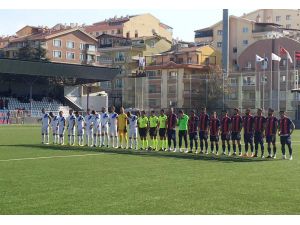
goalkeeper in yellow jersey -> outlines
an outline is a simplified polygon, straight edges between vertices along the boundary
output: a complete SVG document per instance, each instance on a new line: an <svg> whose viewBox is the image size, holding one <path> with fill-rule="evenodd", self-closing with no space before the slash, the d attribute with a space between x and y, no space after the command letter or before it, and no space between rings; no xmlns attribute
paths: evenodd
<svg viewBox="0 0 300 225"><path fill-rule="evenodd" d="M127 132L128 117L127 116L124 112L124 108L122 106L120 109L120 114L118 116L117 123L118 127L119 141L119 148L127 148L128 143ZM125 145L123 145L123 143L125 140Z"/></svg>

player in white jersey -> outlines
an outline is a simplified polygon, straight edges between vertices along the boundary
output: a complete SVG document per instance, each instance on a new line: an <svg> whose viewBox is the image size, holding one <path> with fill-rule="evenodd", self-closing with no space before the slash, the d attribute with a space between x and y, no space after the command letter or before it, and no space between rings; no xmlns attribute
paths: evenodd
<svg viewBox="0 0 300 225"><path fill-rule="evenodd" d="M58 116L55 116L51 111L49 114L52 120L51 122L51 126L53 135L53 144L57 144L58 142L58 138L59 140L58 135Z"/></svg>
<svg viewBox="0 0 300 225"><path fill-rule="evenodd" d="M42 112L42 119L41 117L42 125L42 144L49 144L49 126L51 122L51 118L48 113L45 113L45 109L43 107Z"/></svg>
<svg viewBox="0 0 300 225"><path fill-rule="evenodd" d="M111 113L109 115L109 122L108 120L109 127L109 131L111 142L112 143L111 146L112 147L118 148L118 136L117 123L118 115L115 111L115 107L113 105L111 108ZM114 144L114 139L117 142L115 143Z"/></svg>
<svg viewBox="0 0 300 225"><path fill-rule="evenodd" d="M107 112L105 107L102 108L101 119L101 147L105 146L105 144L108 148L109 143L108 126L109 118L109 114ZM105 141L106 138L106 143Z"/></svg>
<svg viewBox="0 0 300 225"><path fill-rule="evenodd" d="M70 109L69 112L69 117L67 119L68 135L68 145L74 145L75 143L75 121L76 119L72 109Z"/></svg>
<svg viewBox="0 0 300 225"><path fill-rule="evenodd" d="M130 111L128 112L127 113L129 124L129 149L132 149L132 143L134 146L135 150L138 150L138 142L137 140L138 126L137 122L138 118L135 114L134 116Z"/></svg>
<svg viewBox="0 0 300 225"><path fill-rule="evenodd" d="M89 108L87 111L87 115L85 117L85 125L86 141L86 146L91 146L89 145L93 143L93 136L92 121L93 117L90 113L90 112ZM90 141L91 139L91 143Z"/></svg>
<svg viewBox="0 0 300 225"><path fill-rule="evenodd" d="M64 134L66 123L65 116L64 118L63 113L61 110L59 113L58 122L59 126L58 129L59 139L59 143L60 145L64 145Z"/></svg>
<svg viewBox="0 0 300 225"><path fill-rule="evenodd" d="M100 148L101 144L101 116L94 110L92 110L93 120L93 137L94 135L93 146L95 147L99 146ZM99 139L99 143L98 145L98 141Z"/></svg>
<svg viewBox="0 0 300 225"><path fill-rule="evenodd" d="M83 146L83 142L84 128L84 118L80 112L76 111L75 113L76 119L77 132L78 140L78 144L79 146Z"/></svg>

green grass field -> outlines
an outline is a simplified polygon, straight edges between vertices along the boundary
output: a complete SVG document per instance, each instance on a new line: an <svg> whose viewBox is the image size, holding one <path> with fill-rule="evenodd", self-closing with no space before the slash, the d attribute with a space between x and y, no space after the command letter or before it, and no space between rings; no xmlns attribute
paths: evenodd
<svg viewBox="0 0 300 225"><path fill-rule="evenodd" d="M293 135L294 161L282 160L279 146L276 160L267 160L209 155L201 156L189 155L181 153L151 152L132 152L125 150L104 150L81 147L55 146L44 146L40 144L40 126L1 126L0 131L0 214L51 214L96 214L100 215L109 214L141 214L145 215L162 214L262 214L300 214L300 155L298 150L300 143L300 130Z"/></svg>

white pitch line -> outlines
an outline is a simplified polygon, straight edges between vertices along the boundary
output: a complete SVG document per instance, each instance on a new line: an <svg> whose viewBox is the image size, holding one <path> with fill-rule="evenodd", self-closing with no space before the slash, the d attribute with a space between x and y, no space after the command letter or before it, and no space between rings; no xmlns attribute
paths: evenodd
<svg viewBox="0 0 300 225"><path fill-rule="evenodd" d="M0 160L0 162L16 161L33 160L40 159L44 159L61 158L66 158L77 157L92 156L97 155L101 155L101 153L96 153L92 154L88 154L76 155L71 155L55 156L42 157L28 158L22 158L8 159Z"/></svg>

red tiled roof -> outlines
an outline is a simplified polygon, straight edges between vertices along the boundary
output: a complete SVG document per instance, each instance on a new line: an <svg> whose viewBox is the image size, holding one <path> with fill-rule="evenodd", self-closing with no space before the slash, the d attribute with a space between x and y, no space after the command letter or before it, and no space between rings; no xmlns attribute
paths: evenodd
<svg viewBox="0 0 300 225"><path fill-rule="evenodd" d="M63 34L75 31L78 31L85 32L78 28L66 28L68 29L54 30L46 30L43 34L43 32L26 36L22 37L17 37L13 39L10 41L11 43L23 41L28 40L46 40L52 38L56 36L63 35ZM87 34L85 34L93 38L95 38Z"/></svg>
<svg viewBox="0 0 300 225"><path fill-rule="evenodd" d="M85 31L89 33L94 32L104 31L106 30L119 29L123 27L123 25L120 25L112 26L106 23L106 24L93 25L87 26L84 28Z"/></svg>

